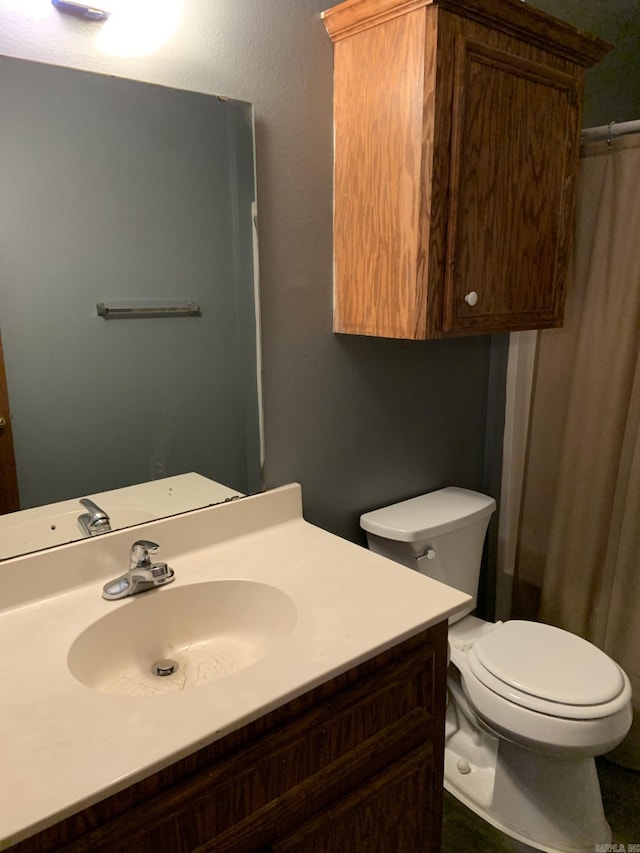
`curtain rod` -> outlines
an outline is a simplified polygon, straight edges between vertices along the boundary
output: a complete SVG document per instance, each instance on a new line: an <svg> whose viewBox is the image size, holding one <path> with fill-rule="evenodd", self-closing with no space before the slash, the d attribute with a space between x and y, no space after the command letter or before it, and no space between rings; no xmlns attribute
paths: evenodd
<svg viewBox="0 0 640 853"><path fill-rule="evenodd" d="M640 132L640 120L623 122L619 123L613 121L606 125L583 129L581 133L581 143L603 140L610 141L613 137L631 133Z"/></svg>

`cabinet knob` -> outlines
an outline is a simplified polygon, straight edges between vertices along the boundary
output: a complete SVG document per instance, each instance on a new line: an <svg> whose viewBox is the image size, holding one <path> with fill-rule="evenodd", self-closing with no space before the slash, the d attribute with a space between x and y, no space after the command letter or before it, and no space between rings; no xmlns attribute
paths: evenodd
<svg viewBox="0 0 640 853"><path fill-rule="evenodd" d="M476 291L471 291L465 295L464 300L467 304L473 307L477 304L478 300L478 295Z"/></svg>
<svg viewBox="0 0 640 853"><path fill-rule="evenodd" d="M2 432L7 426L7 421L5 417L0 412L0 432Z"/></svg>

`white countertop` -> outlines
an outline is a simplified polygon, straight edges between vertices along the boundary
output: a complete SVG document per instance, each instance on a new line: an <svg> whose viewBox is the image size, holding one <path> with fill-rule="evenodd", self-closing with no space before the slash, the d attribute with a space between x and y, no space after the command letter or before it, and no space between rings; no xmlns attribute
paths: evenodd
<svg viewBox="0 0 640 853"><path fill-rule="evenodd" d="M201 475L191 472L103 492L81 495L77 498L0 515L0 560L68 543L86 538L77 521L79 515L87 511L79 502L81 498L89 498L109 515L112 531L222 502L243 494Z"/></svg>
<svg viewBox="0 0 640 853"><path fill-rule="evenodd" d="M293 485L233 502L1 563L0 647L3 651L0 715L0 850L176 761L357 664L459 611L470 600L466 595L306 523L302 518L300 488ZM133 599L106 602L101 596L102 584L128 568L128 550L134 538L151 538L162 545L159 558L168 560L177 575L172 586L135 597L169 595L181 586L219 579L255 580L273 586L290 596L298 612L294 627L287 637L261 660L233 674L192 689L155 696L111 695L83 685L70 673L66 656L75 639L95 621L121 607L130 606Z"/></svg>

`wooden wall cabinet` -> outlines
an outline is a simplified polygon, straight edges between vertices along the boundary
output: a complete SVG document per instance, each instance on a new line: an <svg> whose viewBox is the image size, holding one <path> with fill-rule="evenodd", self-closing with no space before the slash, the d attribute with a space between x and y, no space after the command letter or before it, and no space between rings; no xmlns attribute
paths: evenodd
<svg viewBox="0 0 640 853"><path fill-rule="evenodd" d="M584 71L607 54L610 46L518 0L348 0L323 13L324 24L334 43L335 172L334 177L334 332L416 339L550 327L562 325L567 268L573 228Z"/></svg>
<svg viewBox="0 0 640 853"><path fill-rule="evenodd" d="M211 851L218 853L326 853L333 850L342 853L436 853L440 852L447 648L447 625L444 621L241 728L191 756L15 845L12 853L46 853L53 850L74 853L184 853Z"/></svg>

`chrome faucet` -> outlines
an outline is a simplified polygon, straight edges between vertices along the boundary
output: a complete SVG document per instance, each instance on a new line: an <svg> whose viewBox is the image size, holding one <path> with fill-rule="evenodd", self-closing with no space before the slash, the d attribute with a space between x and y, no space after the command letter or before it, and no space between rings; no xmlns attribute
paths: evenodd
<svg viewBox="0 0 640 853"><path fill-rule="evenodd" d="M110 519L106 512L91 500L87 498L82 498L79 502L89 511L78 516L77 521L86 536L93 536L111 531Z"/></svg>
<svg viewBox="0 0 640 853"><path fill-rule="evenodd" d="M102 595L106 600L115 600L134 595L156 587L170 583L175 579L174 571L164 562L153 563L150 556L157 551L159 547L156 543L145 540L139 540L134 543L130 550L130 566L129 571L104 585Z"/></svg>

